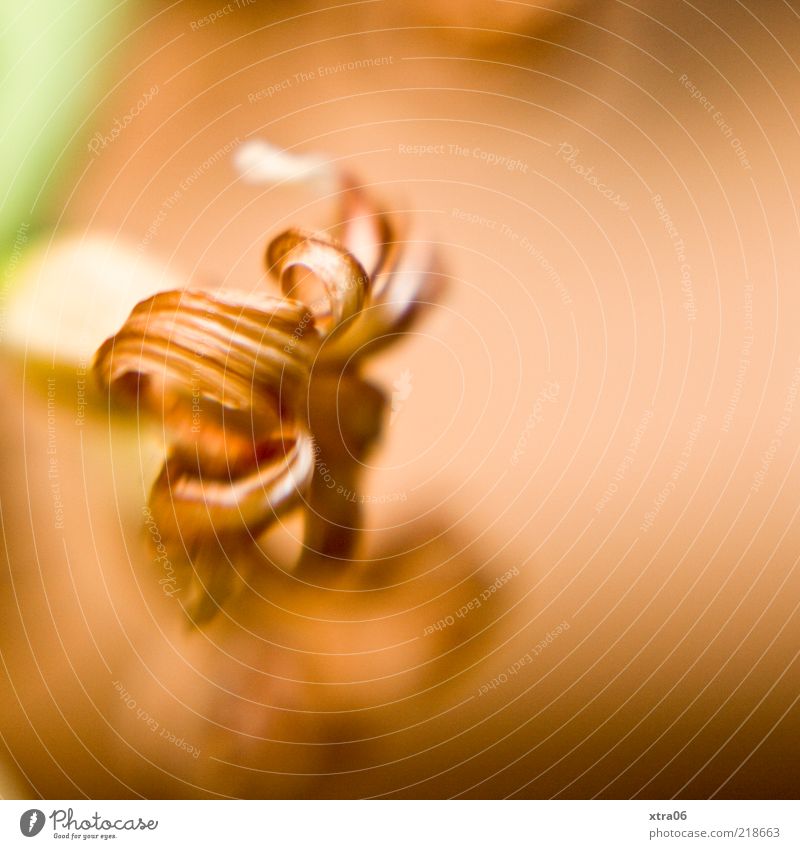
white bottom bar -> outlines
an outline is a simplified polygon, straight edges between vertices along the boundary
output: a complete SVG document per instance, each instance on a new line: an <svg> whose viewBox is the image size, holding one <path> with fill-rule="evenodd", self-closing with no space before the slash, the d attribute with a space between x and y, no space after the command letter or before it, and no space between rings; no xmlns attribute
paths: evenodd
<svg viewBox="0 0 800 849"><path fill-rule="evenodd" d="M433 847L561 847L635 849L648 846L800 847L800 804L793 801L421 801L76 801L0 801L0 846L36 846L35 840L61 845L92 842L122 846L180 847L191 841L203 846L315 847L426 849Z"/></svg>

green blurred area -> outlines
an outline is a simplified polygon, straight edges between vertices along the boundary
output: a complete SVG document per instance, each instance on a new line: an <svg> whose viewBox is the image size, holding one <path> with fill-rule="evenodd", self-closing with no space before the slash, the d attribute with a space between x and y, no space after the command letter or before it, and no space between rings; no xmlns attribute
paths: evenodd
<svg viewBox="0 0 800 849"><path fill-rule="evenodd" d="M59 178L69 166L70 148L84 146L88 130L72 137L109 87L109 70L114 64L114 48L125 31L128 3L107 0L26 0L17 3L0 0L0 97L3 119L0 131L0 248L0 289L5 285L27 244L47 222L48 206L57 190Z"/></svg>

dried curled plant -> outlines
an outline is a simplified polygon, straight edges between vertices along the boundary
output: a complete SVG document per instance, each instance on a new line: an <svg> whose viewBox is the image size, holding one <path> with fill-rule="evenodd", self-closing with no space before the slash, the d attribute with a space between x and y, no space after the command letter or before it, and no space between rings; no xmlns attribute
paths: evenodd
<svg viewBox="0 0 800 849"><path fill-rule="evenodd" d="M388 215L371 205L363 190L346 180L341 187L341 215L334 234L289 229L271 240L266 251L266 269L282 290L282 297L231 292L216 294L186 289L161 292L137 304L120 330L99 348L93 366L104 389L163 421L172 439L168 454L150 495L150 509L172 563L190 579L180 602L195 623L211 618L236 584L240 565L258 561L257 538L289 510L304 508L305 532L301 561L317 563L345 559L352 555L359 525L358 503L340 493L355 491L364 456L379 434L385 406L383 393L360 376L363 360L391 341L437 293L432 254L426 243L399 236Z"/></svg>

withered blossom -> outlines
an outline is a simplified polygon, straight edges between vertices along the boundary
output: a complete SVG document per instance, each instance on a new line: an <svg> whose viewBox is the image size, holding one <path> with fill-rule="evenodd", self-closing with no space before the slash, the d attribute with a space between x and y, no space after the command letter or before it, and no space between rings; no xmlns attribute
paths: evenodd
<svg viewBox="0 0 800 849"><path fill-rule="evenodd" d="M414 240L369 201L363 189L343 179L340 218L333 234L290 229L270 240L265 255L267 270L281 292L255 296L228 290L222 295L182 288L159 293L138 303L120 330L99 348L93 365L98 379L111 395L163 422L171 438L167 456L150 493L149 506L172 562L182 567L191 590L181 601L195 624L211 618L236 585L236 576L259 559L258 538L284 514L299 507L305 512L305 531L300 566L340 565L352 556L357 539L360 507L356 500L342 498L328 484L329 479L352 492L357 486L362 461L380 434L385 407L385 394L362 376L362 363L383 345L391 343L437 293L432 252L426 243Z"/></svg>

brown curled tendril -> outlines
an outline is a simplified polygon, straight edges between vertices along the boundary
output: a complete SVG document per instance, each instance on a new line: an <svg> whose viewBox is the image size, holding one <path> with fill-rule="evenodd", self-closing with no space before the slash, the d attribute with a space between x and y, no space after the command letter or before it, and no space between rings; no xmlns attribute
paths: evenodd
<svg viewBox="0 0 800 849"><path fill-rule="evenodd" d="M196 624L214 615L233 587L237 562L257 553L257 539L286 512L301 507L307 518L302 562L328 562L351 557L359 526L359 504L339 494L356 490L362 460L378 436L385 405L383 393L359 375L360 361L393 338L437 292L430 249L424 243L401 238L387 215L373 206L362 190L346 179L342 183L340 220L333 235L290 229L273 238L266 249L266 268L279 285L283 297L177 290L162 292L137 304L121 329L98 349L93 367L101 384L115 397L164 422L171 439L165 462L151 490L149 507L172 562L193 576L192 590L182 602ZM310 299L309 279L325 292L322 298Z"/></svg>
<svg viewBox="0 0 800 849"><path fill-rule="evenodd" d="M266 257L269 270L278 280L285 295L296 296L296 270L304 268L318 278L324 286L327 294L327 304L323 310L318 303L310 304L318 325L325 323L327 332L332 332L344 322L348 321L360 312L369 291L369 276L354 256L327 238L297 230L289 230L272 240L268 247Z"/></svg>

